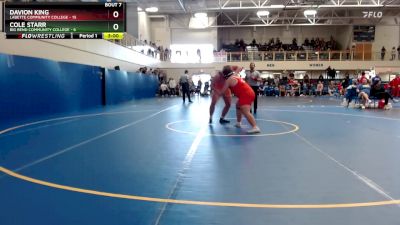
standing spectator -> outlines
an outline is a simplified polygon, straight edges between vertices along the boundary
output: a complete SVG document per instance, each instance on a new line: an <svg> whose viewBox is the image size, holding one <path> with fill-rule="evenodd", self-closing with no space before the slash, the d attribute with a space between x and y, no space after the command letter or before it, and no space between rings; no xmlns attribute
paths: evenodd
<svg viewBox="0 0 400 225"><path fill-rule="evenodd" d="M389 84L391 88L392 94L395 97L400 97L400 74L397 74L395 78L391 81L390 82Z"/></svg>
<svg viewBox="0 0 400 225"><path fill-rule="evenodd" d="M391 60L395 60L396 56L396 49L394 46L391 51Z"/></svg>
<svg viewBox="0 0 400 225"><path fill-rule="evenodd" d="M197 56L199 57L199 61L201 64L201 50L199 49L197 49Z"/></svg>
<svg viewBox="0 0 400 225"><path fill-rule="evenodd" d="M400 60L400 44L398 48L397 47L398 56L398 60Z"/></svg>
<svg viewBox="0 0 400 225"><path fill-rule="evenodd" d="M320 82L324 83L324 78L322 74L321 73L318 79L318 81L322 81Z"/></svg>
<svg viewBox="0 0 400 225"><path fill-rule="evenodd" d="M208 95L208 93L210 86L209 81L206 81L205 84L203 92L203 95Z"/></svg>
<svg viewBox="0 0 400 225"><path fill-rule="evenodd" d="M180 77L179 83L182 88L182 91L183 103L185 103L185 93L188 97L189 103L193 103L192 102L190 98L190 94L189 79L188 70L185 70L184 74Z"/></svg>
<svg viewBox="0 0 400 225"><path fill-rule="evenodd" d="M253 105L254 109L254 114L256 114L257 110L257 98L258 94L259 82L261 80L261 76L259 72L255 70L255 63L251 62L253 63L250 63L250 71L247 71L246 74L245 81L250 85L253 90L255 94L255 97Z"/></svg>
<svg viewBox="0 0 400 225"><path fill-rule="evenodd" d="M201 78L200 77L197 84L196 93L198 93L200 95L201 94L202 84Z"/></svg>
<svg viewBox="0 0 400 225"><path fill-rule="evenodd" d="M326 68L327 76L331 78L332 81L335 77L336 75L336 70L335 69L331 69L331 68L329 65L327 69Z"/></svg>
<svg viewBox="0 0 400 225"><path fill-rule="evenodd" d="M164 52L164 59L165 61L169 61L170 57L170 51L167 47Z"/></svg>
<svg viewBox="0 0 400 225"><path fill-rule="evenodd" d="M349 75L350 74L346 73L345 78L342 83L343 90L344 89L346 89L350 84L350 80Z"/></svg>
<svg viewBox="0 0 400 225"><path fill-rule="evenodd" d="M383 46L381 50L381 60L384 60L386 51L385 47Z"/></svg>
<svg viewBox="0 0 400 225"><path fill-rule="evenodd" d="M305 95L309 94L311 86L311 84L310 79L308 74L305 74L304 78L303 79L303 94Z"/></svg>

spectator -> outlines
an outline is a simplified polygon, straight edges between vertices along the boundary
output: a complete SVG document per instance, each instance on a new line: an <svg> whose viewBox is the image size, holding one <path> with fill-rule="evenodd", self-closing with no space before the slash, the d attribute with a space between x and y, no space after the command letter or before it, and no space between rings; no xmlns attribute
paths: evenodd
<svg viewBox="0 0 400 225"><path fill-rule="evenodd" d="M346 94L345 99L348 101L343 103L345 103L345 106L349 107L350 103L357 97L357 80L355 79L353 79L350 85L350 82L349 85L346 89Z"/></svg>
<svg viewBox="0 0 400 225"><path fill-rule="evenodd" d="M199 79L197 83L196 94L197 92L200 96L202 87L202 82L200 78Z"/></svg>
<svg viewBox="0 0 400 225"><path fill-rule="evenodd" d="M336 70L335 69L331 69L331 68L329 65L326 71L327 71L328 78L329 76L332 80L335 79L336 75Z"/></svg>
<svg viewBox="0 0 400 225"><path fill-rule="evenodd" d="M359 84L365 83L364 82L364 80L368 81L367 77L366 76L365 72L362 72L361 75L361 77L357 80Z"/></svg>
<svg viewBox="0 0 400 225"><path fill-rule="evenodd" d="M398 60L400 60L400 44L398 48L397 47L398 56Z"/></svg>
<svg viewBox="0 0 400 225"><path fill-rule="evenodd" d="M350 85L350 80L349 75L350 74L346 73L345 78L342 82L342 86L344 90L345 89Z"/></svg>
<svg viewBox="0 0 400 225"><path fill-rule="evenodd" d="M210 86L209 81L206 81L205 84L203 92L203 95L208 95L209 90Z"/></svg>
<svg viewBox="0 0 400 225"><path fill-rule="evenodd" d="M322 96L323 88L324 86L322 81L318 81L316 95L318 95Z"/></svg>
<svg viewBox="0 0 400 225"><path fill-rule="evenodd" d="M160 86L160 95L163 97L168 94L169 94L168 91L168 87L166 83L162 83Z"/></svg>
<svg viewBox="0 0 400 225"><path fill-rule="evenodd" d="M383 46L381 50L381 60L384 60L386 51L385 47Z"/></svg>
<svg viewBox="0 0 400 225"><path fill-rule="evenodd" d="M171 92L171 95L177 95L176 90L176 85L177 87L176 81L172 78L170 78L169 83L169 88Z"/></svg>
<svg viewBox="0 0 400 225"><path fill-rule="evenodd" d="M324 78L322 74L321 73L318 79L319 82L320 80L323 84L324 81Z"/></svg>
<svg viewBox="0 0 400 225"><path fill-rule="evenodd" d="M356 46L354 43L351 48L351 58L352 56L351 60L354 60L356 50Z"/></svg>
<svg viewBox="0 0 400 225"><path fill-rule="evenodd" d="M395 97L400 97L400 74L397 74L395 78L391 81L390 82L389 84L392 92L392 95Z"/></svg>
<svg viewBox="0 0 400 225"><path fill-rule="evenodd" d="M396 56L396 49L394 46L391 51L391 60L395 60Z"/></svg>
<svg viewBox="0 0 400 225"><path fill-rule="evenodd" d="M385 100L384 109L388 109L390 108L388 104L389 97L393 102L397 103L399 101L395 99L387 92L386 92L382 84L381 85L381 80L379 76L375 76L377 77L374 77L373 82L371 89L370 95L375 97L378 99L383 99Z"/></svg>
<svg viewBox="0 0 400 225"><path fill-rule="evenodd" d="M361 84L358 86L358 90L359 94L358 97L362 100L363 104L361 107L363 109L365 109L371 101L370 100L369 98L370 94L371 87L370 86L367 79L363 79Z"/></svg>
<svg viewBox="0 0 400 225"><path fill-rule="evenodd" d="M333 96L336 89L334 82L335 81L330 81L328 87L328 92L329 96Z"/></svg>

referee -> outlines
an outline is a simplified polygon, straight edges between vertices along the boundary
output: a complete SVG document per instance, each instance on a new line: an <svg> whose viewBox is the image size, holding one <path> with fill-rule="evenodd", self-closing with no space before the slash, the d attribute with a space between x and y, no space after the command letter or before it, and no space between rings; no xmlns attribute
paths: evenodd
<svg viewBox="0 0 400 225"><path fill-rule="evenodd" d="M245 80L251 87L253 90L255 94L254 105L254 114L258 113L257 112L257 101L259 85L259 81L261 81L261 77L259 72L255 70L255 65L252 61L252 63L250 63L250 71L246 71L246 75Z"/></svg>
<svg viewBox="0 0 400 225"><path fill-rule="evenodd" d="M189 79L188 70L185 70L184 74L180 77L179 83L182 88L182 91L183 103L185 103L185 95L187 95L189 102L189 103L193 103L192 102L190 98L190 90Z"/></svg>

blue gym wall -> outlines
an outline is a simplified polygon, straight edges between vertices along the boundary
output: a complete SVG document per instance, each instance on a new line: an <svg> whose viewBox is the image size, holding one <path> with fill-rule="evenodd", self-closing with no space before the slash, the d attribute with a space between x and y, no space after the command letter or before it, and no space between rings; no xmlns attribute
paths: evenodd
<svg viewBox="0 0 400 225"><path fill-rule="evenodd" d="M106 92L106 104L116 104L136 99L154 97L156 92L158 88L158 78L155 76L138 73L132 73L123 71L113 70L109 70L105 69L105 76L106 86L105 84Z"/></svg>
<svg viewBox="0 0 400 225"><path fill-rule="evenodd" d="M107 103L112 104L119 103L133 99L149 97L154 97L157 78L155 76L134 74L121 71L106 70L107 81L104 88L101 77L102 71L101 67L69 63L29 57L0 54L0 123L3 124L12 120L28 120L37 117L44 117L59 114L83 111L103 106L103 94L106 92Z"/></svg>

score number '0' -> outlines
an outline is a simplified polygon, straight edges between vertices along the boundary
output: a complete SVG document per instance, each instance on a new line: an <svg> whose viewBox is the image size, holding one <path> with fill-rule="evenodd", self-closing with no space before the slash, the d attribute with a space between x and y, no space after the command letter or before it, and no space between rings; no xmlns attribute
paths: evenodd
<svg viewBox="0 0 400 225"><path fill-rule="evenodd" d="M113 13L113 17L116 18L120 17L119 16L119 12L118 11L114 11ZM119 25L118 24L114 24L113 27L114 30L118 30L119 29Z"/></svg>

